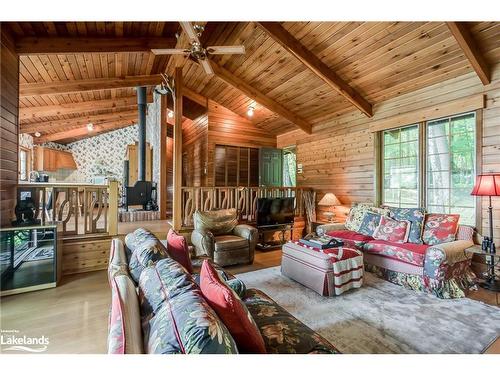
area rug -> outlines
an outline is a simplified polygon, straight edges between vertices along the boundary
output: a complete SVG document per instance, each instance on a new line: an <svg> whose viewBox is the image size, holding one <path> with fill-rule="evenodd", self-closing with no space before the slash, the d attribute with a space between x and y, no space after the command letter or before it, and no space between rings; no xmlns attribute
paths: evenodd
<svg viewBox="0 0 500 375"><path fill-rule="evenodd" d="M370 273L365 273L365 282L361 288L351 290L337 297L323 297L281 274L279 266L237 275L248 287L262 290L293 315L326 338L343 353L483 353L500 334L500 308L465 298L452 300L444 300L428 294L412 291L378 278Z"/></svg>

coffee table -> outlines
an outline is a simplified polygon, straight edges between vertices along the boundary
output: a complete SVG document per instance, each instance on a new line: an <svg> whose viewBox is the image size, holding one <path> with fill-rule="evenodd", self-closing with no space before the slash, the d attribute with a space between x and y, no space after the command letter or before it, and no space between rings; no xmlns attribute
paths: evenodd
<svg viewBox="0 0 500 375"><path fill-rule="evenodd" d="M282 246L282 254L281 271L283 275L315 291L319 294L325 296L332 296L339 295L353 288L358 288L362 287L364 270L363 263L363 255L361 251L354 249L344 247L324 250L320 250L305 246L297 242L288 242Z"/></svg>

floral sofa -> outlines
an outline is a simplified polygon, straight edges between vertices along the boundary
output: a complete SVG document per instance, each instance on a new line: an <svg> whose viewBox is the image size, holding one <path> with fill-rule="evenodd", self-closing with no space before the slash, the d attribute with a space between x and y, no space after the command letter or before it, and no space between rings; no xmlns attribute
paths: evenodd
<svg viewBox="0 0 500 375"><path fill-rule="evenodd" d="M414 290L429 292L441 298L460 298L465 296L464 290L473 286L475 276L470 269L471 257L465 250L473 245L473 227L458 225L459 215L428 214L421 208L409 208L405 209L389 207L371 207L367 204L358 204L351 208L345 224L329 224L317 226L318 235L327 234L343 240L346 245L363 251L364 257L365 269L391 282ZM399 230L398 225L404 222L408 223L406 239L398 241L391 241L391 236ZM396 223L390 230L380 230L386 220Z"/></svg>
<svg viewBox="0 0 500 375"><path fill-rule="evenodd" d="M206 353L231 354L241 352L227 328L204 298L199 286L200 265L193 262L191 273L169 255L168 246L144 229L139 229L125 237L125 244L119 239L114 239L111 246L108 275L112 296L109 324L108 341L108 354L147 354ZM212 263L218 274L243 302L261 333L267 353L277 354L284 353L339 353L332 344L291 315L264 293L255 289L247 289L243 282L226 272L218 266Z"/></svg>

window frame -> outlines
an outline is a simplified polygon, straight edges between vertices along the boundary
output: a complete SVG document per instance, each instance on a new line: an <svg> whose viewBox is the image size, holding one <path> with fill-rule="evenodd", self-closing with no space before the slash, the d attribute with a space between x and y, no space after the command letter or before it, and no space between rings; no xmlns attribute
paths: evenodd
<svg viewBox="0 0 500 375"><path fill-rule="evenodd" d="M420 207L427 207L427 176L428 172L427 167L427 143L428 123L444 119L449 119L473 113L475 116L475 168L476 175L482 171L482 108L475 110L441 117L429 119L420 122L388 129L384 129L376 132L374 139L376 171L375 186L376 194L375 201L379 206L383 201L384 187L383 183L384 175L384 133L383 132L418 125L418 152L417 161L418 201ZM475 204L475 229L481 225L481 201L480 197L476 197Z"/></svg>

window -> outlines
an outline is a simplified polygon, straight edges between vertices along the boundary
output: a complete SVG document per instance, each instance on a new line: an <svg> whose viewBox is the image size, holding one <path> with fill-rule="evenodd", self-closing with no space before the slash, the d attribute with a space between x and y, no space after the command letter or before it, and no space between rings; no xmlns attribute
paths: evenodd
<svg viewBox="0 0 500 375"><path fill-rule="evenodd" d="M383 155L382 160L383 164L382 168L383 172L383 204L400 207L414 207L418 205L418 161L419 137L418 124L406 127L383 132Z"/></svg>
<svg viewBox="0 0 500 375"><path fill-rule="evenodd" d="M296 187L296 152L295 147L291 147L283 149L283 186L288 187Z"/></svg>
<svg viewBox="0 0 500 375"><path fill-rule="evenodd" d="M30 171L29 165L30 161L29 154L29 150L24 148L20 148L19 151L19 180L23 181L28 180L28 175Z"/></svg>
<svg viewBox="0 0 500 375"><path fill-rule="evenodd" d="M427 158L426 162L427 168L427 208L430 212L449 213L460 213L462 223L471 225L475 224L475 198L469 194L474 186L475 170L475 128L476 121L474 112L469 114L432 121L427 123Z"/></svg>
<svg viewBox="0 0 500 375"><path fill-rule="evenodd" d="M430 121L385 131L381 135L381 202L387 205L401 207L410 207L425 206L428 212L445 213L456 213L461 215L460 221L462 224L475 225L476 199L469 194L473 188L476 171L476 114L474 112Z"/></svg>

